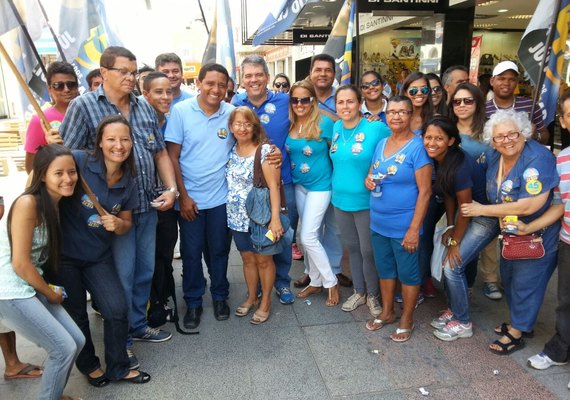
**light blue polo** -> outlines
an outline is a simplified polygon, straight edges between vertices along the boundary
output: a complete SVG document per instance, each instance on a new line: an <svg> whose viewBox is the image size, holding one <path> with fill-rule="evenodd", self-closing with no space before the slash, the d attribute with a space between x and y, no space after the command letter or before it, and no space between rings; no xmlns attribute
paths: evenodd
<svg viewBox="0 0 570 400"><path fill-rule="evenodd" d="M227 191L225 168L229 158L229 154L235 141L229 129L229 117L234 106L222 101L219 110L209 117L203 112L198 103L198 95L196 97L179 103L173 108L168 123L165 136L165 141L181 145L179 163L184 184L189 196L193 198L199 209L210 209L226 203ZM176 208L178 211L180 205L176 204Z"/></svg>

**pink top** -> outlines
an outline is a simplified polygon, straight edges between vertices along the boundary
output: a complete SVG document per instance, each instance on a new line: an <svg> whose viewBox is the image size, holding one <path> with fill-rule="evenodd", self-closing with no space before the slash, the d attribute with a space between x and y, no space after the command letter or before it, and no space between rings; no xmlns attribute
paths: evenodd
<svg viewBox="0 0 570 400"><path fill-rule="evenodd" d="M39 117L35 114L31 119L27 130L24 148L27 153L35 154L38 147L47 144L44 131L43 131ZM57 111L53 106L43 111L52 128L59 128L65 115Z"/></svg>

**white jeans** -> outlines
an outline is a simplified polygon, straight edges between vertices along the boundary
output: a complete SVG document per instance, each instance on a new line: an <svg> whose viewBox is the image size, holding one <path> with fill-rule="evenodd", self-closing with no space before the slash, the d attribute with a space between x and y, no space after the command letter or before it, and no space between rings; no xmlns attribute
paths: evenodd
<svg viewBox="0 0 570 400"><path fill-rule="evenodd" d="M336 277L332 270L329 260L321 241L320 235L323 219L330 203L331 195L331 191L314 192L306 190L303 186L299 184L295 186L295 193L297 209L301 220L301 228L300 239L305 253L305 257L308 261L311 286L329 288L334 286L338 283Z"/></svg>

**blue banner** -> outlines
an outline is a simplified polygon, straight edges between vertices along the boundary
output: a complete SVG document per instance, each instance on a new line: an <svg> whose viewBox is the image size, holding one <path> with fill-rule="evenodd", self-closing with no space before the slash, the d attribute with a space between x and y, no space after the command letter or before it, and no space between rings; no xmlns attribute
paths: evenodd
<svg viewBox="0 0 570 400"><path fill-rule="evenodd" d="M208 41L203 57L202 64L211 63L217 63L223 65L228 71L231 77L235 82L236 74L236 65L234 47L234 43L230 11L229 7L228 0L217 0L216 7Z"/></svg>
<svg viewBox="0 0 570 400"><path fill-rule="evenodd" d="M355 12L355 2L353 1L351 6L349 19L347 29L345 42L345 46L344 57L342 64L341 62L342 70L340 84L351 84L352 54L352 50L353 32Z"/></svg>
<svg viewBox="0 0 570 400"><path fill-rule="evenodd" d="M345 0L333 27L330 36L325 45L323 53L332 56L335 60L335 67L336 71L335 86L342 82L345 69L348 77L348 82L350 82L350 68L351 60L346 60L348 63L345 62L345 56L352 58L352 31L348 35L349 24L351 27L354 15L353 5L351 0Z"/></svg>

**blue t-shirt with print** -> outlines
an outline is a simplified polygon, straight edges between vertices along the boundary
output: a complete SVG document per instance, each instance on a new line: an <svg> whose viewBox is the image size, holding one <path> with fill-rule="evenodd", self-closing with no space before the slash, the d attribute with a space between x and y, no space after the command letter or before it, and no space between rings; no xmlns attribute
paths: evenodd
<svg viewBox="0 0 570 400"><path fill-rule="evenodd" d="M279 148L282 154L281 178L284 184L288 184L292 182L289 156L286 151L285 146L285 142L288 135L290 124L288 112L289 102L289 97L286 93L267 91L267 99L258 107L254 106L249 100L246 92L233 96L232 104L236 106L246 106L255 111L259 118L264 129L272 144Z"/></svg>
<svg viewBox="0 0 570 400"><path fill-rule="evenodd" d="M382 193L380 197L369 196L371 228L374 232L390 238L401 238L405 236L413 217L419 192L416 180L415 171L432 162L424 149L423 140L417 136L413 136L406 144L392 154L385 155L386 138L379 142L375 150L372 161L372 174L383 174L382 187Z"/></svg>
<svg viewBox="0 0 570 400"><path fill-rule="evenodd" d="M370 122L363 117L354 129L344 129L342 120L337 121L334 126L329 153L333 164L332 185L332 196L331 201L334 206L344 211L351 212L370 209L369 201L370 193L364 185L364 181L368 173L376 146L381 139L389 137L391 133L388 127L383 123L379 121Z"/></svg>
<svg viewBox="0 0 570 400"><path fill-rule="evenodd" d="M329 129L328 133L323 126L323 118L321 118L320 129L321 127L321 135L319 140L308 140L304 138L294 138L288 136L286 142L286 149L289 154L291 162L291 171L293 183L302 185L308 191L331 191L332 166L329 154L329 142L331 138L331 133Z"/></svg>
<svg viewBox="0 0 570 400"><path fill-rule="evenodd" d="M80 188L78 196L62 198L59 205L61 229L65 238L61 243L61 251L63 256L93 262L112 258L111 245L115 234L106 230L102 225L100 216L93 203L84 190ZM101 205L109 213L115 215L122 211L132 210L139 207L135 181L130 172L125 172L120 180L113 187L108 187L103 160L95 158L85 151L79 150L72 151L78 169L82 177L86 181Z"/></svg>
<svg viewBox="0 0 570 400"><path fill-rule="evenodd" d="M461 133L460 135L461 139L461 148L472 158L486 170L487 165L487 161L490 156L494 150L488 145L475 139L469 135Z"/></svg>

